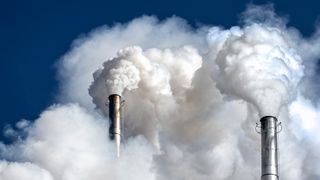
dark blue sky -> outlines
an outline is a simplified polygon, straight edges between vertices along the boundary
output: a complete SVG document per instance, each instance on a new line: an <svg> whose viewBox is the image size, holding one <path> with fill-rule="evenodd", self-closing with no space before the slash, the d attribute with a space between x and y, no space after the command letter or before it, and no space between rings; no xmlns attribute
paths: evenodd
<svg viewBox="0 0 320 180"><path fill-rule="evenodd" d="M36 0L26 1L13 1L1 2L0 7L0 46L1 50L0 57L0 80L1 84L0 93L1 104L0 129L1 131L6 124L11 124L23 118L31 120L35 119L41 111L53 102L57 89L57 82L55 76L54 64L60 56L67 52L72 41L80 35L102 25L107 24L111 25L116 22L126 22L134 18L144 14L157 16L161 19L175 15L179 16L187 20L193 25L200 23L218 25L222 25L228 27L237 24L239 15L245 8L248 3L263 4L271 1L225 0L215 0L179 1L167 0L155 1L147 0L123 1L125 0L105 1L92 0L86 1L77 0L55 1ZM289 15L290 25L296 27L306 36L310 35L314 29L314 25L320 14L320 3L318 0L310 1L306 0L302 1L294 0L279 0L274 3L277 13L281 15Z"/></svg>

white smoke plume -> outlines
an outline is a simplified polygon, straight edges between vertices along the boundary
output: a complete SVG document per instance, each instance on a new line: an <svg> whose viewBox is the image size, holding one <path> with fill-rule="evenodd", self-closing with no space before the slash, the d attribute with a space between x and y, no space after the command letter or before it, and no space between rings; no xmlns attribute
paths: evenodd
<svg viewBox="0 0 320 180"><path fill-rule="evenodd" d="M74 180L137 179L160 180L168 179L225 180L252 180L260 178L260 136L254 130L254 126L261 116L268 115L277 116L283 123L283 129L279 136L280 156L280 178L286 180L320 180L320 173L316 167L320 167L320 137L318 133L320 129L320 114L319 87L314 83L318 81L317 61L320 57L320 31L309 38L303 37L296 28L286 26L287 20L276 15L271 6L256 6L250 5L242 17L243 24L226 29L215 26L203 26L196 29L189 26L185 20L175 17L160 22L156 17L143 17L135 19L126 24L119 24L112 27L105 26L95 30L85 37L75 41L70 52L63 56L57 65L61 84L61 91L58 95L58 103L48 108L33 122L23 120L17 124L15 128L7 128L6 134L16 137L17 141L10 145L0 144L0 180ZM108 113L106 105L108 96L114 93L120 94L125 100L124 108L125 134L121 157L117 160L115 145L108 138Z"/></svg>
<svg viewBox="0 0 320 180"><path fill-rule="evenodd" d="M295 96L298 84L303 74L303 69L301 57L300 57L287 39L288 39L281 29L276 28L263 24L252 24L240 30L228 32L222 48L218 53L216 60L218 68L218 72L215 77L219 88L225 93L231 96L237 96L255 105L259 111L261 116L265 116L270 115L277 116L281 107L288 104ZM216 31L213 36L219 36Z"/></svg>

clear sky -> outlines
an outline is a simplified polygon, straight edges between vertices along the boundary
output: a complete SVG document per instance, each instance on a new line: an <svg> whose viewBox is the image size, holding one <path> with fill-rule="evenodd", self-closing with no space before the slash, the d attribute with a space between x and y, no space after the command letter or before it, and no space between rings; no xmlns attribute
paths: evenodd
<svg viewBox="0 0 320 180"><path fill-rule="evenodd" d="M40 112L54 102L58 86L54 64L63 54L67 52L73 40L97 27L104 25L111 25L117 22L125 22L129 21L133 18L138 17L144 14L149 15L155 15L161 19L175 15L185 19L194 26L200 23L216 25L221 25L227 27L237 25L239 19L239 15L245 8L248 3L263 4L271 1L243 0L213 0L181 1L163 0L159 1L141 0L129 1L118 0L112 1L92 0L88 1L76 0L72 0L64 1L60 0L50 1L36 0L30 1L24 1L12 0L14 1L2 2L0 6L0 46L1 50L0 57L0 78L1 86L0 90L1 110L0 129L4 128L6 124L12 124L23 118L30 120L36 119ZM280 0L274 2L276 12L281 15L288 16L290 21L289 25L295 27L300 30L303 35L308 36L314 31L315 23L319 22L320 8L320 2L317 0L306 0L302 1L294 0Z"/></svg>

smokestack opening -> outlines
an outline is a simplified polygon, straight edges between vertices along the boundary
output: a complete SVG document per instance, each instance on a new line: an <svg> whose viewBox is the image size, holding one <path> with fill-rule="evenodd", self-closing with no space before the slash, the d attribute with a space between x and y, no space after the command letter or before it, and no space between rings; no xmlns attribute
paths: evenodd
<svg viewBox="0 0 320 180"><path fill-rule="evenodd" d="M261 180L277 180L279 179L278 170L278 144L277 140L278 126L279 126L277 118L272 116L265 116L260 119L261 126L260 124L261 132L260 130L261 136Z"/></svg>
<svg viewBox="0 0 320 180"><path fill-rule="evenodd" d="M122 126L121 107L121 96L117 94L113 94L109 96L109 115L110 123L109 134L109 138L114 141L115 141L117 149L117 157L121 156L120 155L120 147L122 136Z"/></svg>

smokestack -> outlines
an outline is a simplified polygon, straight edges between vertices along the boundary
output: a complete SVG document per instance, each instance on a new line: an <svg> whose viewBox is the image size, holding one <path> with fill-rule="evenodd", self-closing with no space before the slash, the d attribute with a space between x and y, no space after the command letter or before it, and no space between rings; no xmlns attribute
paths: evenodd
<svg viewBox="0 0 320 180"><path fill-rule="evenodd" d="M278 146L277 141L278 125L277 118L272 116L266 116L261 118L260 123L261 121L261 127L260 125L261 131L260 130L261 136L261 180L277 180L279 179L278 172Z"/></svg>
<svg viewBox="0 0 320 180"><path fill-rule="evenodd" d="M120 146L122 135L122 128L121 109L121 96L117 94L113 94L109 96L109 114L110 122L109 135L110 139L115 141L117 149L117 157L120 157Z"/></svg>

